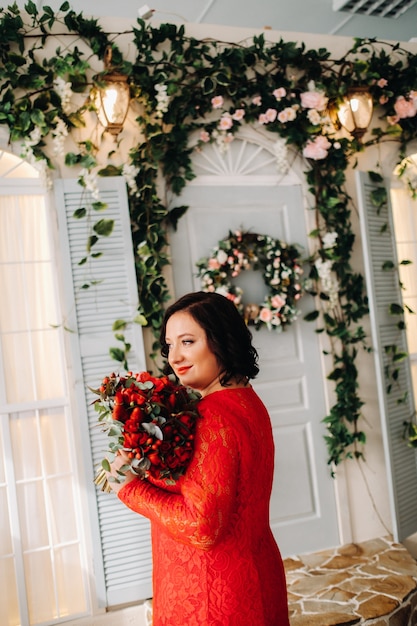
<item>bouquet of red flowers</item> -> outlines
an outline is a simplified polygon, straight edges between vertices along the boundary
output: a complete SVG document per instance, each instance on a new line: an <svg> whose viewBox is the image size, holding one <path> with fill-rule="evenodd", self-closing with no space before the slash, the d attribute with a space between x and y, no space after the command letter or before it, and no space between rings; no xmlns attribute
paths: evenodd
<svg viewBox="0 0 417 626"><path fill-rule="evenodd" d="M199 396L191 390L174 382L167 376L153 377L147 372L135 374L128 372L126 376L120 376L113 373L103 379L101 386L97 389L90 389L100 397L94 401L95 409L99 414L99 422L110 439L108 451L115 454L120 450L126 451L129 461L118 472L122 481L126 471L130 470L142 478L149 476L160 479L172 484L183 474L192 456L194 435L198 413L196 405ZM106 475L110 468L110 462L106 457L102 462L94 482L107 492L111 491Z"/></svg>

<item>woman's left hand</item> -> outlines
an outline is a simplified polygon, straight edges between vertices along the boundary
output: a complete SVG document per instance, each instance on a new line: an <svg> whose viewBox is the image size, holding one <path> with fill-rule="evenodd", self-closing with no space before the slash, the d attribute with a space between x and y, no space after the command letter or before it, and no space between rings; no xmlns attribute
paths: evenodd
<svg viewBox="0 0 417 626"><path fill-rule="evenodd" d="M112 463L110 464L111 470L110 472L106 472L107 475L107 479L112 490L116 493L126 484L132 480L138 477L129 470L124 473L125 479L121 482L117 482L111 479L112 477L117 479L117 481L120 481L121 475L117 472L124 466L128 464L130 460L126 453L121 449L116 455Z"/></svg>

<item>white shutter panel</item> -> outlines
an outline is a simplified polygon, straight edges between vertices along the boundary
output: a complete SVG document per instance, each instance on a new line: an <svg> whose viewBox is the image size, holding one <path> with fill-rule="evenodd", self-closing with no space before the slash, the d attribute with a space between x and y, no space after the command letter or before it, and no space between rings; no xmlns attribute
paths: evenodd
<svg viewBox="0 0 417 626"><path fill-rule="evenodd" d="M110 357L109 348L118 344L112 331L112 324L116 319L133 320L137 308L138 300L128 202L125 182L122 177L100 178L100 199L109 206L101 213L94 213L95 222L102 218L115 220L114 229L110 237L101 237L94 251L103 253L101 257L93 260L90 268L78 263L86 255L86 245L89 234L87 220L73 218L73 212L85 204L85 192L75 180L58 180L55 185L61 250L63 262L65 298L68 317L66 324L70 330L69 337L75 396L76 419L79 419L87 470L87 484L94 549L94 574L100 606L108 607L137 601L151 597L151 557L149 521L124 507L114 494L103 494L93 483L94 474L104 455L108 444L107 438L97 425L97 414L91 404L95 397L87 387L97 388L105 375L123 370L122 366ZM128 356L128 366L133 371L141 371L146 369L141 327L133 323L124 333L132 348ZM92 279L98 283L87 289L81 289L82 285Z"/></svg>
<svg viewBox="0 0 417 626"><path fill-rule="evenodd" d="M410 419L414 412L414 401L409 358L398 363L398 385L394 384L388 394L385 368L391 363L391 356L386 354L385 346L396 345L401 352L408 352L406 333L398 329L399 315L389 315L389 307L391 303L401 304L402 300L398 272L382 270L384 262L391 261L397 266L397 256L391 207L386 205L377 209L371 202L371 192L379 186L371 181L368 174L364 172L356 172L359 202L361 229L364 251L366 278L367 282L373 345L377 373L379 401L389 486L394 539L399 542L417 531L417 500L416 495L417 473L416 452L408 447L403 437L403 422ZM406 390L408 394L406 402L400 402Z"/></svg>

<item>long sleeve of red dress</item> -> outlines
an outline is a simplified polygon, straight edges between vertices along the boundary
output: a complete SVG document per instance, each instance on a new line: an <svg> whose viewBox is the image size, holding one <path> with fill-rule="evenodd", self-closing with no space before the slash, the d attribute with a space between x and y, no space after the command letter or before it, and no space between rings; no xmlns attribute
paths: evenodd
<svg viewBox="0 0 417 626"><path fill-rule="evenodd" d="M185 475L173 487L138 479L126 484L119 492L119 498L131 509L149 518L152 524L154 607L154 626L289 626L285 578L281 557L269 526L269 501L272 485L274 450L270 421L267 411L252 388L239 389L225 389L206 396L199 405L201 415L196 432L194 457Z"/></svg>

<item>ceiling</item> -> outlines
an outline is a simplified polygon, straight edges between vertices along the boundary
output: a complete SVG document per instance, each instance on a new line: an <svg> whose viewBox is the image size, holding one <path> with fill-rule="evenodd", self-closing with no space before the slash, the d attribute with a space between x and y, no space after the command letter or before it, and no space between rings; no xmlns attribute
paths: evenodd
<svg viewBox="0 0 417 626"><path fill-rule="evenodd" d="M409 41L417 37L417 2L397 18L374 17L336 10L332 7L346 4L343 0L144 0L70 0L71 7L76 11L82 11L85 16L112 16L131 19L134 23L142 7L148 8L154 11L150 21L183 23L188 22L262 29L266 27L277 31L340 35L351 37L375 37L380 40ZM37 0L38 6L47 5L57 10L64 0ZM378 5L407 5L406 0L378 0ZM375 4L375 0L351 0L348 4L359 6ZM18 1L18 5L23 6L26 1Z"/></svg>

